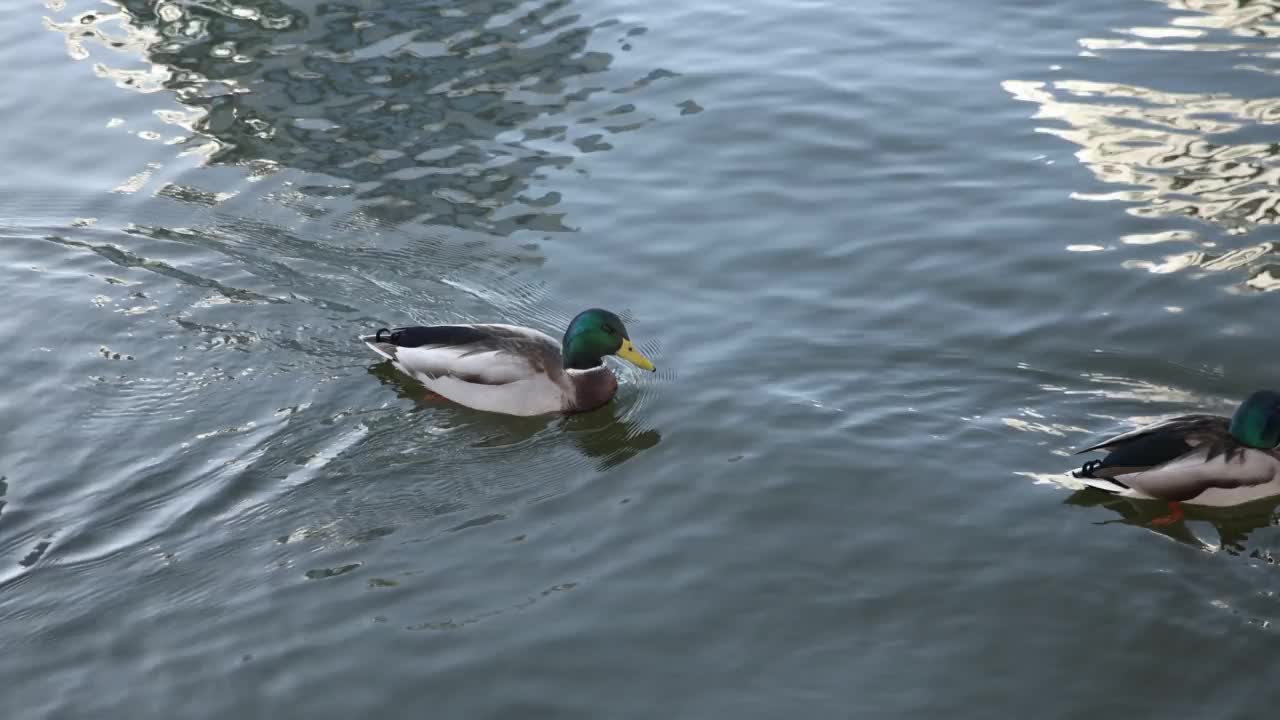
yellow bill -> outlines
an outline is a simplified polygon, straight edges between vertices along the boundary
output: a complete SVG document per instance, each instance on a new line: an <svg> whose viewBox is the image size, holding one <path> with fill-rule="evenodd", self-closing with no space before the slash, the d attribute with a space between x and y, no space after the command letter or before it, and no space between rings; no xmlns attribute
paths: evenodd
<svg viewBox="0 0 1280 720"><path fill-rule="evenodd" d="M646 357L636 349L629 339L623 339L621 348L615 354L642 369L650 371L656 371L654 364Z"/></svg>

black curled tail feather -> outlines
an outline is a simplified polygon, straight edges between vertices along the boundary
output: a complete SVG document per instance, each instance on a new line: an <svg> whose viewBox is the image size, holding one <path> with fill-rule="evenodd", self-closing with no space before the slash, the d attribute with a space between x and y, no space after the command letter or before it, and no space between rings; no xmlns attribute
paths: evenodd
<svg viewBox="0 0 1280 720"><path fill-rule="evenodd" d="M1094 459L1084 463L1081 469L1072 473L1073 477L1087 479L1097 479L1093 472L1103 465L1103 461Z"/></svg>

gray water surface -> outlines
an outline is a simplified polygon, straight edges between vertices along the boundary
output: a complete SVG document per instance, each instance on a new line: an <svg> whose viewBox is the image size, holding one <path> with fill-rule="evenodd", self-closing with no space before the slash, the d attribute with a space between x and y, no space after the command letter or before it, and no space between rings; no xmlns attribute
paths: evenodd
<svg viewBox="0 0 1280 720"><path fill-rule="evenodd" d="M0 707L12 718L994 718L1264 717L1280 699L1267 671L1280 644L1275 507L1190 514L1185 525L1150 527L1163 508L1110 500L1057 484L1088 440L1172 413L1227 412L1252 389L1276 386L1280 155L1280 2L1087 1L1072 3L541 1L179 2L51 0L14 6L0 23L6 133L0 191L1 364L8 382L0 396ZM514 419L444 404L379 362L353 336L379 326L505 320L560 334L569 317L589 305L617 310L661 371L650 376L620 365L621 391L611 407L573 418Z"/></svg>

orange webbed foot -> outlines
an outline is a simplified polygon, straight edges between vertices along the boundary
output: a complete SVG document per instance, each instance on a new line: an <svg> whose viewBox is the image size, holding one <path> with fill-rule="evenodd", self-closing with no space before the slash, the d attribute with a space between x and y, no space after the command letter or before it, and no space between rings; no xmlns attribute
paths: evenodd
<svg viewBox="0 0 1280 720"><path fill-rule="evenodd" d="M1181 521L1185 518L1180 502L1169 502L1170 514L1156 518L1150 521L1151 525L1159 527L1167 526Z"/></svg>

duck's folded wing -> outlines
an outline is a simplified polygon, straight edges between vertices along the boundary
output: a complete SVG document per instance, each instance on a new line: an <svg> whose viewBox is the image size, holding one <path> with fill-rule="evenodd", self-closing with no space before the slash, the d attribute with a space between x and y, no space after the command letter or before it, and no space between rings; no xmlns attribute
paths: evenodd
<svg viewBox="0 0 1280 720"><path fill-rule="evenodd" d="M1077 452L1079 454L1099 450L1112 450L1126 444L1145 438L1157 437L1170 438L1174 437L1201 440L1207 437L1219 436L1227 432L1229 421L1225 418L1219 416L1203 414L1176 417L1150 424L1112 437Z"/></svg>
<svg viewBox="0 0 1280 720"><path fill-rule="evenodd" d="M529 329L503 325L459 325L455 326L426 326L398 328L362 338L376 351L400 365L405 371L430 377L454 377L471 383L499 385L515 382L559 367L559 349L548 335Z"/></svg>
<svg viewBox="0 0 1280 720"><path fill-rule="evenodd" d="M525 358L500 351L478 351L442 346L425 346L410 348L387 346L394 361L409 373L433 378L452 377L471 383L491 385L503 385L530 377L535 373L535 369Z"/></svg>

